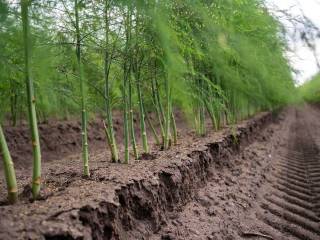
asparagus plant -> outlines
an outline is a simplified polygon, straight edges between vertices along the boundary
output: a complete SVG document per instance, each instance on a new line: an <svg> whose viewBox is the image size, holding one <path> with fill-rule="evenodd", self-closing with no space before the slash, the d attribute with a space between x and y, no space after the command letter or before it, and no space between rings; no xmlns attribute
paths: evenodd
<svg viewBox="0 0 320 240"><path fill-rule="evenodd" d="M105 86L105 97L107 121L107 127L105 127L107 138L111 151L112 161L114 162L118 162L119 160L118 150L117 145L115 138L113 123L111 103L110 84L109 82L110 76L111 57L108 49L109 45L109 31L110 33L109 24L109 16L110 2L109 0L105 0L105 39L106 43L105 48L104 70Z"/></svg>
<svg viewBox="0 0 320 240"><path fill-rule="evenodd" d="M178 136L176 123L175 119L174 112L175 111L171 110L171 119L173 135L173 143L175 146L178 142Z"/></svg>
<svg viewBox="0 0 320 240"><path fill-rule="evenodd" d="M164 143L165 133L163 123L164 121L162 109L162 105L160 101L159 90L156 79L157 78L156 67L156 61L155 63L154 71L154 75L152 78L152 100L157 116L160 127L161 134L162 140L162 146Z"/></svg>
<svg viewBox="0 0 320 240"><path fill-rule="evenodd" d="M129 109L128 105L127 86L127 76L126 63L124 63L124 73L122 91L123 103L124 111L123 109L124 127L124 148L125 146L124 153L124 161L127 165L129 162L130 157L129 148L129 140L130 136L129 131L129 112L128 114Z"/></svg>
<svg viewBox="0 0 320 240"><path fill-rule="evenodd" d="M145 119L145 111L144 107L142 94L141 89L141 85L139 73L138 75L136 79L137 83L136 83L138 98L139 109L140 117L140 122L141 136L143 144L143 149L145 153L149 153L149 149L147 137Z"/></svg>
<svg viewBox="0 0 320 240"><path fill-rule="evenodd" d="M8 198L9 203L13 203L12 204L16 202L18 198L18 194L16 178L14 166L7 144L2 127L0 126L0 152L2 155L3 160L5 177L7 185L8 197Z"/></svg>
<svg viewBox="0 0 320 240"><path fill-rule="evenodd" d="M88 77L88 82L99 89L105 88L102 101L100 96L90 91L90 96L96 109L103 109L106 114L105 127L113 162L119 159L112 118L113 96L123 95L123 100L125 139L125 161L129 162L129 143L131 138L135 157L137 157L137 148L134 135L133 112L135 106L139 112L143 146L143 151L148 152L147 126L151 130L157 142L162 139L163 148L168 150L171 138L173 144L177 137L173 107L179 107L189 113L192 107L198 130L201 135L205 134L205 118L207 113L216 129L225 122L231 123L263 109L269 109L289 102L295 90L287 62L283 55L284 44L278 34L278 24L267 12L262 10L259 0L247 0L245 6L248 11L235 11L244 8L243 2L218 1L215 5L209 4L205 1L114 1L110 0L94 1L74 0L70 1L51 1L31 10L36 14L42 14L46 9L55 9L44 16L47 21L33 21L38 27L33 29L38 42L46 42L51 39L55 42L63 43L56 48L50 44L37 48L34 67L32 69L39 78L37 88L37 116L45 118L53 116L63 117L63 113L74 114L79 108L70 99L76 99L78 92L74 86L80 83L82 130L82 152L84 175L89 175L88 154L85 70ZM1 84L1 102L6 108L4 112L11 111L13 125L23 117L23 101L27 98L33 149L33 192L35 198L40 190L41 168L41 159L34 90L31 75L31 56L28 9L31 0L21 0L21 13L23 28L25 59L18 55L19 42L18 19L12 14L17 11L8 11L9 19L2 22L4 26L0 41L4 64L0 66ZM159 125L161 137L157 140L157 132L146 113L146 109L150 94ZM21 96L19 67L24 66L28 98ZM76 54L78 78L73 77L74 64L70 56L74 50L70 42L76 37ZM248 12L262 25L270 28L252 28L247 20ZM64 12L61 16L61 21L52 21L58 2L64 7ZM123 77L123 84L116 82L111 92L111 79L118 79ZM188 73L195 67L196 79L188 78ZM211 83L219 87L221 94L208 87ZM255 29L249 37L244 30L249 28ZM84 45L86 52L86 68L82 54ZM189 58L194 58L193 64L186 64ZM234 14L238 14L238 21L232 21ZM15 10L13 4L8 4L8 9ZM79 18L79 10L85 7L82 14ZM218 16L232 16L227 19ZM174 92L174 105L171 96ZM113 48L109 47L112 39ZM190 97L197 94L197 99ZM101 63L102 55L105 63ZM67 94L61 98L62 92ZM46 53L40 55L41 50ZM250 54L254 50L255 54Z"/></svg>
<svg viewBox="0 0 320 240"><path fill-rule="evenodd" d="M123 101L124 129L124 144L125 150L124 159L124 163L128 164L129 163L130 155L129 149L130 129L134 130L132 125L130 128L130 124L134 125L133 124L133 118L131 122L130 119L133 116L130 107L131 103L129 102L131 97L131 91L132 90L128 91L129 87L129 79L131 83L131 75L131 63L129 58L130 44L130 29L131 19L130 21L131 16L129 10L125 15L124 19L125 29L125 44L123 64L123 74L122 95ZM134 132L131 132L131 139L134 139ZM133 143L133 147L135 148L135 146Z"/></svg>
<svg viewBox="0 0 320 240"><path fill-rule="evenodd" d="M77 61L78 73L80 82L81 102L81 106L82 132L81 131L82 139L82 148L83 170L83 174L84 176L88 176L90 175L89 168L89 156L88 152L87 121L86 102L85 85L82 66L81 45L81 39L79 23L79 5L78 0L75 0L74 3L75 18L76 38L76 53Z"/></svg>
<svg viewBox="0 0 320 240"><path fill-rule="evenodd" d="M27 90L28 111L29 117L29 123L31 131L31 135L33 154L33 165L32 190L33 198L36 199L40 193L41 177L41 156L39 136L37 123L36 104L36 99L34 91L33 80L31 76L31 56L30 31L29 22L28 9L30 4L30 0L21 0L21 13L23 28L24 51L25 59L24 57L25 67L24 72Z"/></svg>
<svg viewBox="0 0 320 240"><path fill-rule="evenodd" d="M143 149L145 153L149 153L149 149L147 137L145 119L145 111L143 102L143 98L141 88L141 83L142 85L141 78L141 74L140 62L142 61L138 61L138 58L143 58L143 56L141 56L139 42L139 37L138 37L140 29L139 15L139 11L137 11L135 19L136 19L135 24L135 32L136 36L135 41L135 59L133 65L134 74L136 83L136 86L138 98L139 111L140 117L140 125L141 137L143 144Z"/></svg>
<svg viewBox="0 0 320 240"><path fill-rule="evenodd" d="M128 96L129 114L129 121L130 135L133 151L135 159L138 159L139 157L136 140L135 134L134 121L133 101L132 96L133 91L132 84L132 78L131 67L129 67L129 71L128 88Z"/></svg>
<svg viewBox="0 0 320 240"><path fill-rule="evenodd" d="M165 131L164 146L164 150L165 150L169 149L170 145L170 133L171 135L170 128L171 110L171 106L170 89L169 76L166 76L165 81L165 86L166 104L165 122Z"/></svg>
<svg viewBox="0 0 320 240"><path fill-rule="evenodd" d="M157 145L160 145L161 143L156 130L150 118L146 112L145 118L146 116L147 123L151 129L155 140Z"/></svg>

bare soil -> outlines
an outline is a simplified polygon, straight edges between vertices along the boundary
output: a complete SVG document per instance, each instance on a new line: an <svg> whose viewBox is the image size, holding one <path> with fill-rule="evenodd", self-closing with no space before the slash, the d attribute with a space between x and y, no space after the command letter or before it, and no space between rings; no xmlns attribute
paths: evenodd
<svg viewBox="0 0 320 240"><path fill-rule="evenodd" d="M70 120L64 121L51 119L47 122L39 124L39 132L42 157L45 162L55 161L77 153L78 155L81 150L81 120ZM32 164L32 153L30 131L27 123L22 123L16 127L6 126L4 129L8 145L16 168L21 168L30 167ZM103 125L103 119L101 116L97 116L94 120L89 121L88 128L89 151L96 155L96 151L100 151L107 147L106 137ZM114 128L116 139L121 144L123 137L123 127L122 113L119 111L114 111ZM134 120L136 124L137 136L138 138L139 130L139 125L136 120L138 120L135 116ZM182 119L182 114L178 112L179 123L185 123L184 119ZM151 113L150 118L154 120L154 116Z"/></svg>
<svg viewBox="0 0 320 240"><path fill-rule="evenodd" d="M81 160L78 153L67 157L61 152L54 157L54 150L49 153L53 155L51 159L44 164L43 175L44 186L41 199L35 202L30 201L30 165L20 160L16 161L20 195L20 202L14 206L7 205L5 201L5 188L2 171L0 177L0 239L169 239L316 239L320 239L319 211L320 195L320 160L318 148L320 141L320 110L309 106L284 110L276 118L270 113L262 113L251 119L232 127L227 127L218 132L210 133L204 138L196 137L194 133L184 130L180 131L180 143L169 151L163 152L154 147L152 154L155 158L148 160L133 161L128 165L110 163L104 140L96 139L102 131L97 127L97 133L92 135L91 141L104 142L101 146L97 143L91 157L91 176L88 180L81 177ZM68 141L68 134L74 126L70 123L56 137L62 141ZM66 154L74 153L79 150L70 150L67 143ZM182 118L179 122L181 130L186 125Z"/></svg>

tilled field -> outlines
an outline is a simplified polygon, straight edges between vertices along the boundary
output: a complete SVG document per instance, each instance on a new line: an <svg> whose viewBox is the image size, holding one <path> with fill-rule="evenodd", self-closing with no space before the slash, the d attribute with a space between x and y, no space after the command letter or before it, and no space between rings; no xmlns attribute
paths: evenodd
<svg viewBox="0 0 320 240"><path fill-rule="evenodd" d="M282 119L278 124L274 124L268 127L266 132L272 132L268 138L264 132L262 140L258 139L247 147L237 156L230 159L233 167L225 170L215 170L223 174L223 179L212 178L204 188L199 190L197 196L194 201L188 203L184 209L172 218L171 223L162 229L160 233L156 234L153 239L268 239L287 240L291 239L310 240L320 239L320 157L319 150L320 136L319 111L306 105L306 108L291 109L282 115Z"/></svg>
<svg viewBox="0 0 320 240"><path fill-rule="evenodd" d="M298 239L315 240L320 238L320 224L319 220L320 200L319 196L320 184L320 161L319 150L311 134L310 124L304 120L301 112L299 112L296 122L292 124L290 134L290 143L287 153L280 155L276 165L277 171L274 172L275 180L272 184L272 192L265 195L264 199L260 205L263 211L257 216L264 222L276 230L282 232L291 239L294 237Z"/></svg>
<svg viewBox="0 0 320 240"><path fill-rule="evenodd" d="M14 207L8 206L3 202L0 208L0 239L161 239L166 240L181 239L272 239L277 240L302 239L320 239L320 121L320 111L310 106L286 109L279 114L274 122L270 114L262 114L248 121L216 133L209 134L206 138L199 139L186 134L183 142L168 152L154 151L155 160L135 161L128 166L107 163L105 154L101 153L92 158L92 178L82 180L76 157L49 162L44 170L46 183L42 200L33 203L29 202L27 188L28 178L24 169L18 170L20 175L21 202Z"/></svg>
<svg viewBox="0 0 320 240"><path fill-rule="evenodd" d="M294 239L313 240L320 239L320 174L319 135L319 124L317 120L319 117L319 111L309 107L302 109L296 110L293 119L288 126L289 132L285 139L286 143L282 146L272 164L273 170L270 175L270 181L264 188L257 204L255 208L251 210L252 216L246 220L249 222L255 222L257 228L258 225L270 239Z"/></svg>

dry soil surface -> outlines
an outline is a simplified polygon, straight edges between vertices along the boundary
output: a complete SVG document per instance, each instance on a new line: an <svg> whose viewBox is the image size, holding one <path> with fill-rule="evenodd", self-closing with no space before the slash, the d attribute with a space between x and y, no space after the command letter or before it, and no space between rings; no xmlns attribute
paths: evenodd
<svg viewBox="0 0 320 240"><path fill-rule="evenodd" d="M205 138L198 138L192 133L182 130L179 144L166 152L158 151L154 146L151 159L147 160L132 161L129 165L110 164L108 153L102 150L93 152L91 159L91 176L88 180L81 177L81 161L78 155L53 159L44 164L44 185L41 199L34 202L30 201L30 165L19 163L17 171L20 194L20 202L14 206L7 205L5 199L5 188L2 171L0 177L0 239L161 239L290 239L320 239L320 226L319 222L320 206L320 112L317 108L306 105L302 107L289 108L282 111L275 117L269 113L262 113L251 119L232 127L227 127L217 133L209 133ZM62 130L58 138L64 139ZM73 128L71 123L66 129Z"/></svg>
<svg viewBox="0 0 320 240"><path fill-rule="evenodd" d="M179 212L175 212L170 215L170 221L157 233L153 235L150 239L258 239L290 240L288 239L315 240L320 240L320 157L319 153L320 141L320 115L318 109L308 106L289 109L281 114L280 121L267 127L261 137L245 148L240 154L230 158L228 162L229 167L220 167L213 170L212 177L204 187L198 190L195 198L191 201Z"/></svg>

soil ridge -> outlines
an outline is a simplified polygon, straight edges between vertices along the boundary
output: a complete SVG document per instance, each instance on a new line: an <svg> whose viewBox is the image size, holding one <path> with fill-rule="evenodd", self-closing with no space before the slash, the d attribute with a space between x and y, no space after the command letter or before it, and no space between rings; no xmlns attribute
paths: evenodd
<svg viewBox="0 0 320 240"><path fill-rule="evenodd" d="M205 185L210 178L213 165L228 166L228 159L250 143L254 141L264 127L273 121L275 116L271 113L261 113L255 117L237 125L232 129L223 134L218 140L207 139L196 150L192 148L183 153L175 152L168 161L155 161L155 166L148 168L148 173L119 182L105 178L100 178L84 183L92 190L83 198L74 194L72 185L64 191L65 196L54 196L47 202L40 202L40 207L47 208L53 205L50 211L45 213L40 213L35 209L40 218L31 217L33 210L27 210L28 214L22 218L12 218L4 219L11 214L16 214L20 210L10 206L0 207L0 239L7 239L127 239L148 239L148 236L160 230L161 226L166 222L167 214L181 208L195 196L197 189ZM66 202L57 207L58 202L62 197ZM15 219L17 226L11 226ZM30 224L25 222L31 220ZM46 219L42 216L46 214ZM101 175L106 173L102 171ZM74 185L80 184L76 182Z"/></svg>

